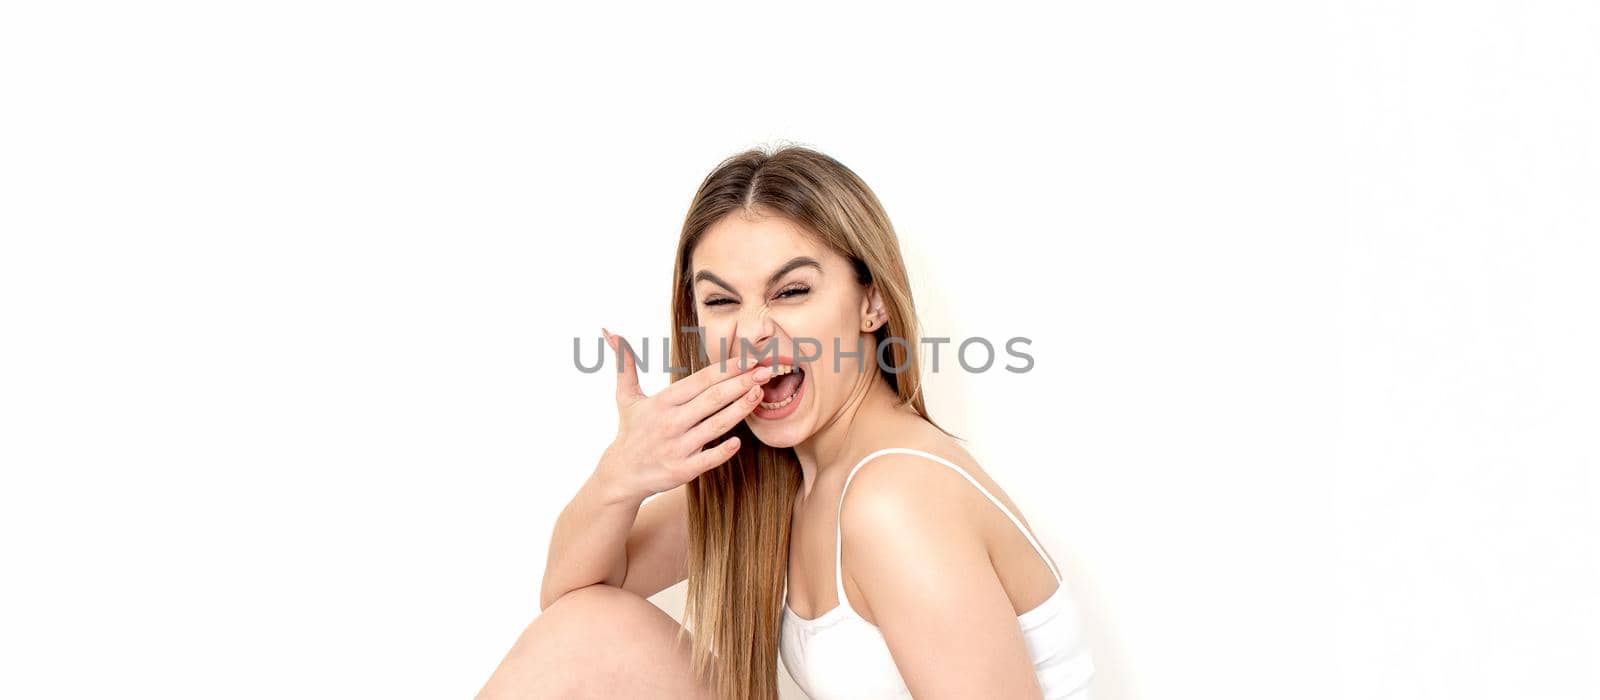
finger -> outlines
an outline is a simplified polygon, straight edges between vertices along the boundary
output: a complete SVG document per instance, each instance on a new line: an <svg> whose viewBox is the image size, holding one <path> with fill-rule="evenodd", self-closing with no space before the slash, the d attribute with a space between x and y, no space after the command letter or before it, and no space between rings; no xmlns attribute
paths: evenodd
<svg viewBox="0 0 1600 700"><path fill-rule="evenodd" d="M687 418L686 425L696 424L728 404L737 400L753 386L759 387L772 378L772 367L760 367L752 372L744 373L722 381L710 387L682 406Z"/></svg>
<svg viewBox="0 0 1600 700"><path fill-rule="evenodd" d="M619 406L631 405L635 401L644 396L640 388L636 365L631 347L623 337L609 333L602 329L607 335L607 341L619 357L616 388L616 399Z"/></svg>
<svg viewBox="0 0 1600 700"><path fill-rule="evenodd" d="M680 405L686 403L703 392L708 388L722 381L743 374L747 371L739 368L737 360L724 358L712 362L705 367L686 377L670 384L667 388L658 393L657 397L672 405Z"/></svg>
<svg viewBox="0 0 1600 700"><path fill-rule="evenodd" d="M686 438L692 444L703 445L728 432L757 407L762 396L761 387L752 387L736 400L707 418L686 433Z"/></svg>
<svg viewBox="0 0 1600 700"><path fill-rule="evenodd" d="M697 476L702 473L725 463L734 457L739 450L740 440L739 436L732 436L715 446L703 450L689 457L684 464Z"/></svg>

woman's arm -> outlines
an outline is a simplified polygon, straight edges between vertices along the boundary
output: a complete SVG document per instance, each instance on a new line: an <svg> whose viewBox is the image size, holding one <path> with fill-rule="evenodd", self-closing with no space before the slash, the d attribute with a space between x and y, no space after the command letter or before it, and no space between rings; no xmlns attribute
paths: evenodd
<svg viewBox="0 0 1600 700"><path fill-rule="evenodd" d="M541 611L567 592L596 583L618 586L647 598L686 577L686 536L684 486L646 498L621 495L598 471L586 481L558 517L552 533L540 595Z"/></svg>
<svg viewBox="0 0 1600 700"><path fill-rule="evenodd" d="M712 363L650 397L641 391L632 352L619 352L621 364L615 392L619 415L619 433L591 475L559 515L553 529L540 596L541 611L567 592L598 583L618 586L647 597L687 577L686 484L704 472L725 463L739 449L738 437L720 439L756 407L761 394L758 386L772 378L772 367L738 367L736 363ZM608 334L613 351L627 341Z"/></svg>
<svg viewBox="0 0 1600 700"><path fill-rule="evenodd" d="M971 506L972 487L956 474L907 455L890 455L878 458L854 477L841 513L845 567L862 594L912 695L918 698L1040 698L1043 694L1013 606L992 564Z"/></svg>

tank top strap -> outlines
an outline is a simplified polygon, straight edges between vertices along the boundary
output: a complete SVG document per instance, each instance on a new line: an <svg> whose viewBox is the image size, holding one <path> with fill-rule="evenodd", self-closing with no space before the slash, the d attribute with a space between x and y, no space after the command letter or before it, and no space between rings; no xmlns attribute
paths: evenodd
<svg viewBox="0 0 1600 700"><path fill-rule="evenodd" d="M909 454L921 456L955 470L976 488L1008 517L1033 547L1058 581L1062 580L1059 572L1038 541L1016 516L996 497L962 467L935 454L911 448L892 447L878 450L867 455L854 466L848 474L841 490L836 518L836 551L835 574L838 599L840 607L849 606L842 581L842 530L841 525L844 494L857 471L874 458L888 454Z"/></svg>

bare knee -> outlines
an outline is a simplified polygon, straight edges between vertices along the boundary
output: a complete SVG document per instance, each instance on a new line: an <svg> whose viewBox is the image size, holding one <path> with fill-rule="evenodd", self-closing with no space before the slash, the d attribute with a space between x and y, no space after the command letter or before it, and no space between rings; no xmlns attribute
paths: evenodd
<svg viewBox="0 0 1600 700"><path fill-rule="evenodd" d="M659 644L665 628L677 629L676 623L652 603L634 593L607 584L595 584L568 592L549 605L528 625L479 695L480 700L508 697L529 697L527 689L537 689L530 697L569 697L579 690L593 690L609 675L618 672L609 661L620 661L635 656L632 652L644 644Z"/></svg>
<svg viewBox="0 0 1600 700"><path fill-rule="evenodd" d="M592 621L602 618L615 618L641 614L657 608L646 599L632 592L612 585L598 583L575 589L561 596L543 610L540 617L550 616L563 621L578 618Z"/></svg>

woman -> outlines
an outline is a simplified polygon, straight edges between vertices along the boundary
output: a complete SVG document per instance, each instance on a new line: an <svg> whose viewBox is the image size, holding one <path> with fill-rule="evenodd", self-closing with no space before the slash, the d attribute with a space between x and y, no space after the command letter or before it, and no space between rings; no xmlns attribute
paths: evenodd
<svg viewBox="0 0 1600 700"><path fill-rule="evenodd" d="M777 657L812 698L1087 698L1092 665L1058 569L1028 529L1011 500L958 443L928 416L920 390L918 335L909 284L892 226L872 191L846 166L809 148L785 147L771 153L751 150L724 161L701 184L682 230L674 272L672 368L687 368L654 397L640 392L632 350L619 336L605 335L622 364L616 389L619 433L555 525L541 595L542 613L524 632L484 688L479 698L542 697L776 698ZM687 577L688 595L684 628L645 599Z"/></svg>

